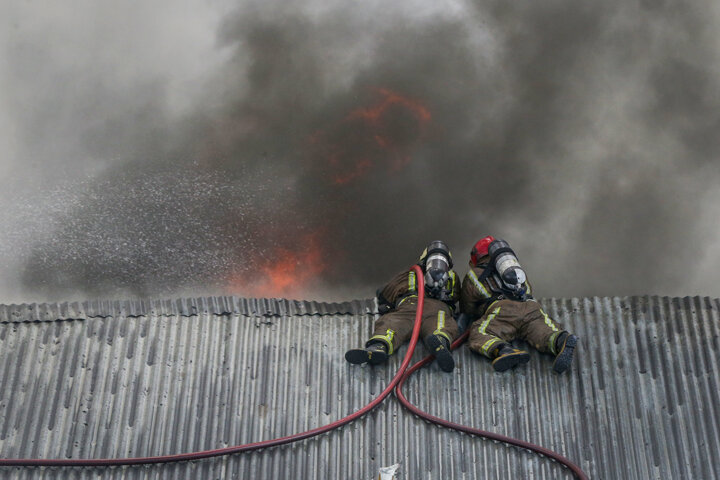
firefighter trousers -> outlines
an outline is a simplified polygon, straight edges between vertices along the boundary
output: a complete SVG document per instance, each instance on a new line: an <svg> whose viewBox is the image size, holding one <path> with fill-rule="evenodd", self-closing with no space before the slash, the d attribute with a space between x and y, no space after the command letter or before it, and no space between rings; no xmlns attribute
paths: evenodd
<svg viewBox="0 0 720 480"><path fill-rule="evenodd" d="M388 347L388 353L393 354L405 342L411 338L417 309L418 297L408 297L394 310L383 315L375 321L373 335L368 341L366 345L379 341L385 343ZM436 299L426 298L424 303L420 336L421 340L430 335L435 334L445 338L451 343L458 337L458 328L450 307L445 303Z"/></svg>
<svg viewBox="0 0 720 480"><path fill-rule="evenodd" d="M484 314L471 325L471 330L468 342L469 349L493 359L492 352L500 343L509 342L515 339L525 340L540 352L556 355L554 341L564 329L562 325L556 322L545 313L538 302L530 300L524 302L507 299L494 301L487 309Z"/></svg>

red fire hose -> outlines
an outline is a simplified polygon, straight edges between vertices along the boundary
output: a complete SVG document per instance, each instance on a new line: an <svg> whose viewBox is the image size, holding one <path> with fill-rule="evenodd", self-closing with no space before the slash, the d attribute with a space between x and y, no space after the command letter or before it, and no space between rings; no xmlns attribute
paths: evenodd
<svg viewBox="0 0 720 480"><path fill-rule="evenodd" d="M218 449L162 456L106 459L0 459L0 466L28 466L32 467L51 466L61 466L84 467L133 465L167 463L197 460L272 447L290 443L319 435L340 427L363 416L375 408L394 390L401 403L417 416L442 426L522 447L536 452L554 459L571 469L580 480L587 480L585 474L575 465L567 459L552 451L519 440L457 424L432 416L420 410L409 402L403 394L401 388L405 380L415 371L431 362L434 357L428 356L407 370L419 337L424 301L424 276L420 267L416 265L412 267L416 274L418 291L418 308L416 313L413 331L407 352L400 367L389 384L378 397L361 409L341 419L327 425L303 432L276 439ZM467 332L452 344L453 349L463 343L467 337Z"/></svg>
<svg viewBox="0 0 720 480"><path fill-rule="evenodd" d="M433 356L427 356L419 362L414 365L404 373L400 381L395 389L396 396L403 406L419 417L436 424L444 427L506 443L530 450L551 458L564 465L572 471L579 480L587 480L588 478L582 470L568 459L550 450L531 443L494 433L451 422L429 414L421 410L408 401L402 391L402 387L405 381L417 370L432 362L434 358ZM468 330L453 343L451 347L454 350L464 342L469 335L470 331Z"/></svg>

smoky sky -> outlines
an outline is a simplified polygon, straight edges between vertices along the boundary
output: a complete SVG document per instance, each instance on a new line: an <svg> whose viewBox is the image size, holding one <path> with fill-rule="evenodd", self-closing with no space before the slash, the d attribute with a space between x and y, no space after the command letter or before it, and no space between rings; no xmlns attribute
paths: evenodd
<svg viewBox="0 0 720 480"><path fill-rule="evenodd" d="M671 1L510 2L498 1L461 2L274 2L122 2L78 2L74 9L26 4L0 7L3 25L0 83L0 170L3 174L0 293L2 302L218 294L255 295L337 300L368 297L393 274L415 262L428 241L443 239L451 246L459 273L464 274L472 243L488 234L504 238L515 248L539 296L718 295L720 172L718 167L720 114L720 8L708 0L686 5ZM267 287L266 276L295 278L295 282Z"/></svg>

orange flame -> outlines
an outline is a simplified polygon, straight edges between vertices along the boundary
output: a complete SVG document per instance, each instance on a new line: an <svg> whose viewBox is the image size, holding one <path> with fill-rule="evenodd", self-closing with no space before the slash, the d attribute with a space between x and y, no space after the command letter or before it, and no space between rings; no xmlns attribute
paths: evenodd
<svg viewBox="0 0 720 480"><path fill-rule="evenodd" d="M390 172L397 172L407 165L411 159L408 150L421 141L425 130L432 117L430 111L418 101L381 87L377 91L381 97L375 104L354 110L347 115L341 123L328 132L320 130L310 137L310 143L320 150L330 168L329 176L333 184L343 185L364 177L376 166L379 160L388 159ZM391 112L398 112L397 108L411 113L417 124L417 132L405 139L393 138L392 132L386 131Z"/></svg>
<svg viewBox="0 0 720 480"><path fill-rule="evenodd" d="M367 159L362 159L356 163L352 171L347 171L341 174L337 174L333 175L333 183L340 185L348 183L355 179L363 176L371 169L373 164L371 160Z"/></svg>
<svg viewBox="0 0 720 480"><path fill-rule="evenodd" d="M385 97L381 102L369 108L363 108L356 110L349 115L348 118L354 118L356 117L365 119L371 122L378 122L392 105L398 105L406 108L416 114L419 122L424 123L429 122L431 118L429 110L417 101L411 99L400 95L387 89L380 88L378 92Z"/></svg>
<svg viewBox="0 0 720 480"><path fill-rule="evenodd" d="M280 247L271 253L271 258L261 263L255 271L248 272L243 275L236 274L230 279L228 288L232 292L259 298L279 298L302 297L307 290L327 268L324 252L318 240L319 234L305 236L298 241L300 248L296 250Z"/></svg>

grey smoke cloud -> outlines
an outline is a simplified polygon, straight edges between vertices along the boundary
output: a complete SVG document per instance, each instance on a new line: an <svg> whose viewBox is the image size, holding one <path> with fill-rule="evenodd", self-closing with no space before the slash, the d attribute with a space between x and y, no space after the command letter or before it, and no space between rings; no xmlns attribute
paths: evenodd
<svg viewBox="0 0 720 480"><path fill-rule="evenodd" d="M488 233L505 238L515 247L540 296L633 295L717 295L719 177L717 128L720 121L718 7L708 1L685 10L670 2L562 2L407 2L395 7L373 1L351 6L339 3L246 2L239 6L198 3L182 10L173 2L140 2L122 7L89 3L71 13L28 6L4 6L2 96L0 168L11 182L0 195L3 205L0 255L6 265L0 286L10 300L228 293L331 299L368 296L393 273L415 261L427 242L441 237L449 243L462 274L471 244ZM295 288L280 281L287 276L299 279Z"/></svg>

